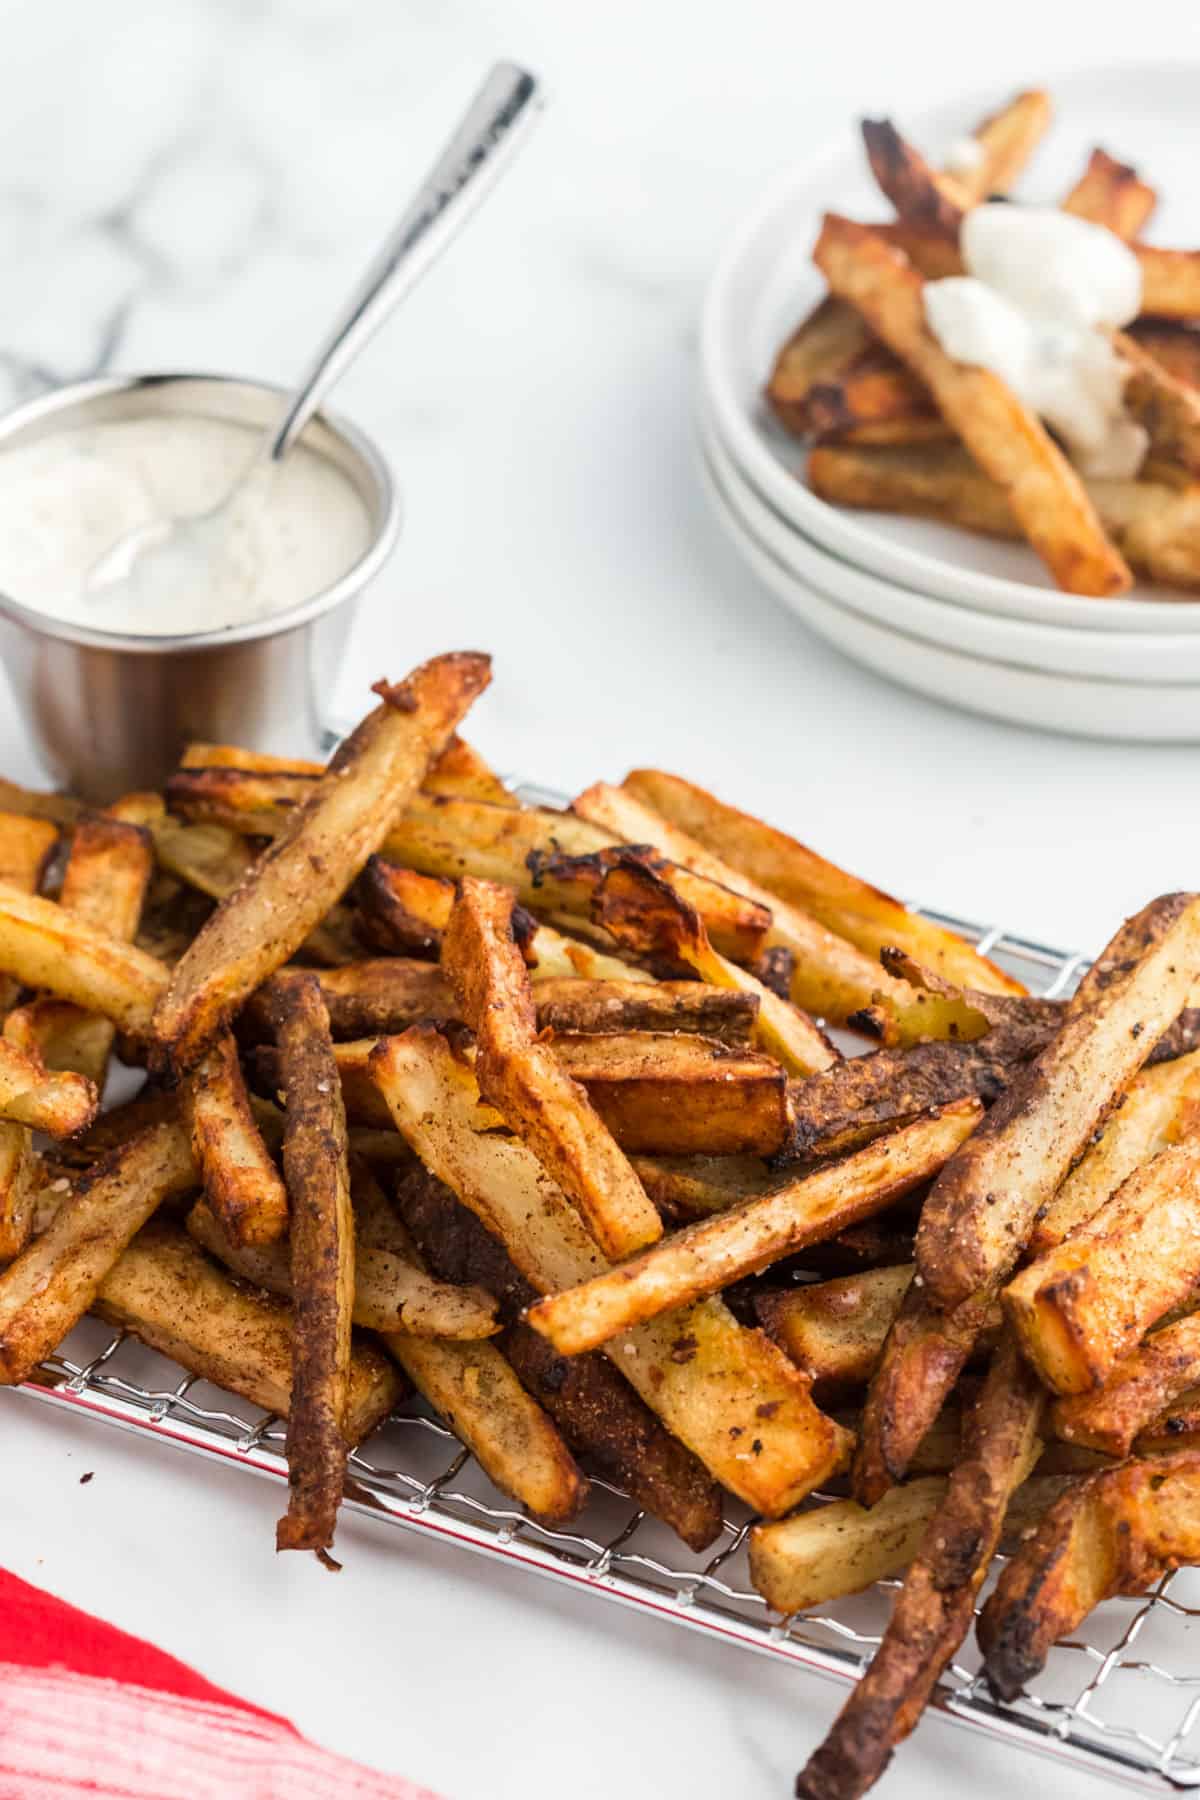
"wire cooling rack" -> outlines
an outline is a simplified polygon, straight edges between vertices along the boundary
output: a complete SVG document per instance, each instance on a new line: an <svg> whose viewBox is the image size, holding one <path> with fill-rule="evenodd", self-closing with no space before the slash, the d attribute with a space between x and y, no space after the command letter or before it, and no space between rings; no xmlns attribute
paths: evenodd
<svg viewBox="0 0 1200 1800"><path fill-rule="evenodd" d="M697 1557L614 1488L595 1480L587 1509L572 1529L553 1530L526 1517L500 1494L452 1433L415 1404L395 1415L350 1458L346 1507L409 1532L428 1534L747 1649L847 1682L859 1677L880 1638L895 1583L880 1583L865 1594L786 1620L772 1614L749 1584L745 1552L750 1516L731 1508L715 1548ZM993 1700L966 1645L935 1693L933 1705L953 1721L1145 1790L1200 1786L1200 1662L1189 1668L1190 1635L1200 1620L1200 1570L1167 1577L1151 1595L1108 1602L1087 1621L1085 1636L1057 1647L1034 1690L1010 1706ZM20 1392L36 1402L69 1409L262 1475L286 1480L283 1422L205 1383L99 1321L87 1319ZM1067 994L1087 965L1084 958L922 908L966 937L1042 995ZM528 800L558 798L525 788Z"/></svg>

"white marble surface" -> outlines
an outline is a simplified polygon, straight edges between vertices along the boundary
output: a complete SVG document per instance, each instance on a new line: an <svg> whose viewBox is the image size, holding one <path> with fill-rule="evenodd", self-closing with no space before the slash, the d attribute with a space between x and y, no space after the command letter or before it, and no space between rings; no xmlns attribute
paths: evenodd
<svg viewBox="0 0 1200 1800"><path fill-rule="evenodd" d="M1083 60L1200 56L1200 13L1177 3L1055 8L1030 0L975 12L944 0L815 9L756 0L557 6L548 1L260 0L4 1L5 104L0 111L0 381L6 399L103 367L224 369L283 378L291 375L489 58L506 53L540 70L554 95L540 135L464 241L345 385L340 401L395 457L409 514L399 556L371 600L334 703L357 709L368 681L438 648L476 644L496 652L497 680L472 729L494 760L570 787L646 760L684 768L894 888L1088 949L1151 891L1196 882L1194 750L1099 746L993 726L889 688L818 643L751 584L706 516L692 462L689 421L697 300L722 237L768 176L856 112L905 106L994 76L997 94ZM421 1778L456 1800L574 1795L779 1797L832 1711L831 1687L458 1555L347 1523L342 1577L270 1551L278 1495L265 1487L4 1398L0 1557L16 1570L173 1650L333 1746ZM906 1748L880 1792L999 1794L1045 1770L934 1723ZM0 767L32 772L11 725L0 727Z"/></svg>

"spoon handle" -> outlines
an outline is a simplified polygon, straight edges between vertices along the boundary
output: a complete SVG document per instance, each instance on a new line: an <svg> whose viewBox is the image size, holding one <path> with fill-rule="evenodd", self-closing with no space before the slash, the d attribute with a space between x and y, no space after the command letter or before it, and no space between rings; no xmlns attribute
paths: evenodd
<svg viewBox="0 0 1200 1800"><path fill-rule="evenodd" d="M407 209L382 246L286 408L268 443L272 461L286 454L323 399L398 302L431 267L513 158L543 102L537 78L513 64L502 61L494 67L469 107L461 123Z"/></svg>

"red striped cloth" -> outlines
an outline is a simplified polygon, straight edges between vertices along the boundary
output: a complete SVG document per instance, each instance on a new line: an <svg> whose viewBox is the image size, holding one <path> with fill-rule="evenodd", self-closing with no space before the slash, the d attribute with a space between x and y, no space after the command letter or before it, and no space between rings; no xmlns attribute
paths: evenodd
<svg viewBox="0 0 1200 1800"><path fill-rule="evenodd" d="M330 1800L438 1800L430 1791L333 1756L304 1740L286 1720L252 1706L217 1687L169 1655L0 1571L0 1800L60 1800L72 1796L119 1796L123 1800Z"/></svg>

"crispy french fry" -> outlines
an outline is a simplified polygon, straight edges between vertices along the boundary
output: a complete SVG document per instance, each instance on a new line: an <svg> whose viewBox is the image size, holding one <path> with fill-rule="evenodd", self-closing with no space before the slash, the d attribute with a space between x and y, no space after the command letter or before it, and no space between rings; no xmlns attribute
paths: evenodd
<svg viewBox="0 0 1200 1800"><path fill-rule="evenodd" d="M0 1118L42 1131L55 1138L71 1137L91 1124L97 1109L97 1099L94 1085L84 1077L70 1071L48 1073L37 1056L26 1054L5 1037L0 1039Z"/></svg>
<svg viewBox="0 0 1200 1800"><path fill-rule="evenodd" d="M963 213L971 201L956 177L934 170L913 146L903 139L889 120L862 120L861 131L869 165L882 193L891 203L899 217L956 241Z"/></svg>
<svg viewBox="0 0 1200 1800"><path fill-rule="evenodd" d="M40 1181L40 1160L35 1154L28 1128L5 1121L0 1127L0 1264L10 1262L24 1248L32 1233Z"/></svg>
<svg viewBox="0 0 1200 1800"><path fill-rule="evenodd" d="M885 444L942 441L951 435L927 390L891 352L873 342L841 370L811 381L801 406L794 409L802 431L817 441Z"/></svg>
<svg viewBox="0 0 1200 1800"><path fill-rule="evenodd" d="M310 801L299 811L268 854L258 859L237 889L224 900L174 970L167 991L156 1010L155 1036L181 1071L191 1065L244 999L299 948L308 934L343 893L386 834L391 821L417 787L429 763L490 677L487 658L464 654L435 658L395 687L384 687L382 702L335 756Z"/></svg>
<svg viewBox="0 0 1200 1800"><path fill-rule="evenodd" d="M51 856L58 842L59 834L57 826L48 819L27 816L21 813L0 811L0 880L29 893L37 892Z"/></svg>
<svg viewBox="0 0 1200 1800"><path fill-rule="evenodd" d="M1193 389L1200 388L1200 332L1189 324L1140 318L1127 327L1127 333L1145 353L1151 356L1178 380Z"/></svg>
<svg viewBox="0 0 1200 1800"><path fill-rule="evenodd" d="M445 937L442 962L478 1044L476 1071L481 1091L532 1150L576 1206L595 1239L611 1257L625 1256L662 1236L662 1222L602 1117L555 1050L538 1040L531 983L512 931L513 892L492 883L464 876ZM599 1040L606 1049L613 1040Z"/></svg>
<svg viewBox="0 0 1200 1800"><path fill-rule="evenodd" d="M293 1391L288 1426L289 1508L277 1527L278 1549L312 1549L325 1561L333 1542L345 1471L346 1447L345 1428L355 1276L354 1244L345 1117L324 1004L315 976L281 989L272 994L286 1111L283 1152L290 1220L291 1275L294 1298Z"/></svg>
<svg viewBox="0 0 1200 1800"><path fill-rule="evenodd" d="M1031 89L1020 92L977 126L972 135L981 153L970 168L957 171L957 180L969 202L978 202L991 196L1010 192L1048 128L1052 112L1050 96L1045 90Z"/></svg>
<svg viewBox="0 0 1200 1800"><path fill-rule="evenodd" d="M1119 553L1110 545L1079 478L1038 420L991 371L957 363L945 354L924 319L923 278L887 243L851 221L827 214L814 257L833 290L857 306L871 327L930 388L944 417L957 430L976 462L1002 486L1027 538L1066 591L1103 597L1122 593L1132 585L1132 575Z"/></svg>
<svg viewBox="0 0 1200 1800"><path fill-rule="evenodd" d="M665 1219L683 1223L726 1210L739 1201L764 1192L774 1183L765 1160L755 1156L713 1157L690 1154L679 1156L634 1155L630 1159L646 1190Z"/></svg>
<svg viewBox="0 0 1200 1800"><path fill-rule="evenodd" d="M38 1167L28 1126L10 1120L0 1121L0 1261L12 1260L25 1246L34 1227ZM40 884L47 860L58 840L58 828L53 822L13 813L0 814L0 877L18 890L34 894ZM18 997L20 985L14 978L0 975L0 1013L7 1013ZM18 1042L17 1047L32 1055L36 1046ZM4 1034L10 1038L11 1012L4 1023Z"/></svg>
<svg viewBox="0 0 1200 1800"><path fill-rule="evenodd" d="M513 808L519 807L520 802L515 794L494 772L479 753L455 733L431 764L422 783L422 791L428 794L470 799Z"/></svg>
<svg viewBox="0 0 1200 1800"><path fill-rule="evenodd" d="M741 1328L720 1300L709 1300L634 1329L608 1352L617 1367L650 1407L725 1485L757 1510L773 1516L795 1504L843 1461L848 1437L813 1406L804 1378L763 1334ZM382 1040L370 1064L397 1124L428 1166L498 1234L521 1273L541 1293L572 1286L605 1269L604 1260L566 1200L524 1146L474 1129L479 1095L473 1075L438 1034L416 1026L402 1037Z"/></svg>
<svg viewBox="0 0 1200 1800"><path fill-rule="evenodd" d="M952 1473L944 1499L931 1518L898 1596L887 1630L867 1672L845 1704L832 1729L796 1782L799 1800L857 1800L881 1774L897 1744L914 1729L936 1681L971 1626L976 1595L986 1575L1012 1495L1026 1477L1037 1457L1043 1400L1035 1380L1009 1346L997 1352L975 1413L968 1452Z"/></svg>
<svg viewBox="0 0 1200 1800"><path fill-rule="evenodd" d="M1168 1411L1172 1402L1200 1382L1200 1313L1193 1312L1148 1334L1139 1346L1112 1368L1102 1388L1057 1400L1051 1412L1051 1427L1057 1437L1119 1457L1128 1455L1138 1437Z"/></svg>
<svg viewBox="0 0 1200 1800"><path fill-rule="evenodd" d="M809 457L808 480L816 493L836 504L933 517L988 535L1015 538L1023 535L1003 488L978 469L958 446L932 446L899 452L821 447ZM1200 586L1200 554L1196 547L1200 516L1200 489L1193 485L1178 488L1157 480L1089 482L1088 492L1108 533L1137 572L1169 586Z"/></svg>
<svg viewBox="0 0 1200 1800"><path fill-rule="evenodd" d="M853 1500L837 1500L795 1514L786 1519L755 1525L748 1536L749 1564L752 1584L772 1608L787 1615L861 1591L876 1581L902 1574L919 1551L929 1524L947 1495L948 1479L942 1476L925 1476L890 1490L874 1508L866 1509ZM1060 1497L1067 1482L1063 1477L1034 1475L1013 1492L1004 1519L1004 1533L1008 1538L1029 1529Z"/></svg>
<svg viewBox="0 0 1200 1800"><path fill-rule="evenodd" d="M833 864L787 834L718 799L694 783L658 770L636 769L626 777L622 789L760 887L765 903L774 904L777 898L808 913L874 959L885 946L897 946L959 986L998 994L1023 994L1022 984L948 929L920 916L877 888Z"/></svg>
<svg viewBox="0 0 1200 1800"><path fill-rule="evenodd" d="M1145 909L1156 919L1156 942L1087 1009L1069 1018L1039 1057L1019 1073L971 1141L939 1177L924 1206L916 1242L916 1264L936 1303L952 1308L984 1286L1001 1281L1013 1267L1031 1231L1038 1210L1050 1200L1074 1161L1184 1004L1200 970L1200 901L1183 893Z"/></svg>
<svg viewBox="0 0 1200 1800"><path fill-rule="evenodd" d="M1157 318L1189 321L1200 318L1200 251L1168 249L1142 244L1133 247L1142 271L1142 313Z"/></svg>
<svg viewBox="0 0 1200 1800"><path fill-rule="evenodd" d="M759 984L742 988L702 979L648 983L623 980L590 980L577 977L549 977L534 982L533 994L538 1030L589 1036L643 1032L692 1034L732 1047L744 1048L755 1035L760 1011Z"/></svg>
<svg viewBox="0 0 1200 1800"><path fill-rule="evenodd" d="M286 1418L291 1405L293 1373L293 1310L280 1299L229 1279L179 1225L156 1218L142 1228L101 1281L94 1311L124 1328L192 1373ZM370 1344L355 1343L350 1360L344 1428L349 1445L360 1443L392 1410L401 1395L401 1381L391 1362Z"/></svg>
<svg viewBox="0 0 1200 1800"><path fill-rule="evenodd" d="M1054 1642L1072 1633L1100 1601L1115 1593L1141 1593L1169 1569L1200 1559L1200 1452L1190 1450L1104 1470L1072 1488L1059 1499L1005 1569L979 1620L978 1637L989 1682L1000 1696L1011 1701L1043 1666Z"/></svg>
<svg viewBox="0 0 1200 1800"><path fill-rule="evenodd" d="M1136 239L1148 223L1157 203L1157 194L1153 188L1140 179L1135 169L1119 162L1098 146L1091 152L1085 171L1063 201L1063 211L1107 227L1124 240Z"/></svg>
<svg viewBox="0 0 1200 1800"><path fill-rule="evenodd" d="M836 380L873 346L869 331L857 314L843 302L828 294L795 330L781 348L766 387L766 397L781 425L803 436L812 428L807 404L815 383Z"/></svg>
<svg viewBox="0 0 1200 1800"><path fill-rule="evenodd" d="M170 1123L150 1128L114 1152L76 1185L44 1233L33 1239L0 1276L0 1383L15 1385L25 1380L89 1309L107 1272L163 1199L195 1185L196 1174L185 1134L177 1124Z"/></svg>
<svg viewBox="0 0 1200 1800"><path fill-rule="evenodd" d="M224 767L256 772L285 773L319 776L324 773L324 764L310 760L250 750L240 746L195 740L187 745L179 759L180 769L213 768Z"/></svg>
<svg viewBox="0 0 1200 1800"><path fill-rule="evenodd" d="M82 803L72 796L61 793L47 793L28 789L0 778L0 809L19 816L48 821L58 826L71 827L82 811Z"/></svg>
<svg viewBox="0 0 1200 1800"><path fill-rule="evenodd" d="M250 1247L275 1243L288 1230L288 1191L259 1131L244 1082L233 1035L224 1031L204 1053L184 1081L184 1113L194 1155L209 1203L221 1224L234 1240Z"/></svg>
<svg viewBox="0 0 1200 1800"><path fill-rule="evenodd" d="M873 1373L914 1273L912 1263L871 1269L798 1288L771 1291L756 1297L755 1309L760 1323L801 1368L816 1381L835 1383L865 1383Z"/></svg>
<svg viewBox="0 0 1200 1800"><path fill-rule="evenodd" d="M1003 1304L1025 1355L1054 1393L1075 1395L1099 1387L1150 1327L1186 1298L1200 1276L1200 1136L1192 1135L1134 1171L1107 1201L1064 1242L1025 1267L1003 1290Z"/></svg>
<svg viewBox="0 0 1200 1800"><path fill-rule="evenodd" d="M146 1034L155 1004L165 988L170 975L165 966L141 951L84 922L55 903L0 883L0 970L16 975L23 985L42 988L91 1012L101 1013L136 1037Z"/></svg>
<svg viewBox="0 0 1200 1800"><path fill-rule="evenodd" d="M672 1235L656 1247L581 1284L543 1298L528 1312L529 1322L566 1355L597 1348L631 1327L710 1295L846 1225L871 1215L929 1178L956 1151L983 1115L978 1102L964 1101L880 1139L853 1156Z"/></svg>
<svg viewBox="0 0 1200 1800"><path fill-rule="evenodd" d="M1168 463L1177 464L1194 476L1200 474L1200 393L1177 377L1127 333L1118 332L1113 335L1114 347L1129 370L1122 393L1126 413L1145 429L1149 439L1150 455Z"/></svg>

